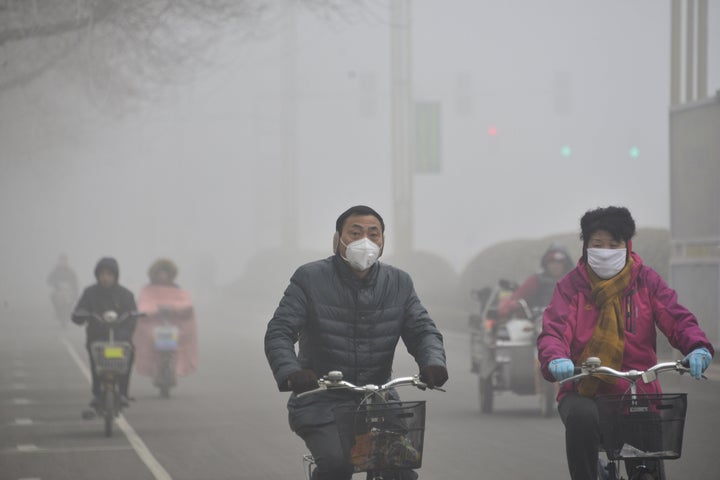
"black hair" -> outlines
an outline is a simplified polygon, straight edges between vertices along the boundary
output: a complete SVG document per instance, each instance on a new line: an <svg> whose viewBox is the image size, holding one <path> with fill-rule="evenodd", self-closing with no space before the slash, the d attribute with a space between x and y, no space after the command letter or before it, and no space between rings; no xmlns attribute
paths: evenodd
<svg viewBox="0 0 720 480"><path fill-rule="evenodd" d="M385 227L384 221L380 215L373 209L367 206L363 205L356 205L348 209L339 216L336 221L336 232L342 233L342 229L347 218L353 215L372 215L376 217L379 221L381 225L382 232L384 233Z"/></svg>
<svg viewBox="0 0 720 480"><path fill-rule="evenodd" d="M592 234L600 230L604 230L610 233L614 240L627 242L634 236L636 229L635 223L628 209L624 207L609 206L605 208L599 208L587 211L580 220L581 232L580 239L586 244Z"/></svg>

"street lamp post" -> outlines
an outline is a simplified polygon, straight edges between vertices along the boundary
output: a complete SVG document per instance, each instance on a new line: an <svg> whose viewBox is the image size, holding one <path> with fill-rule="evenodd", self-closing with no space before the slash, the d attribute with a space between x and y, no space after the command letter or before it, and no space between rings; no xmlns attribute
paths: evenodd
<svg viewBox="0 0 720 480"><path fill-rule="evenodd" d="M414 149L413 109L411 63L411 21L409 0L392 0L390 5L391 11L390 35L391 39L391 82L393 193L395 231L393 237L397 251L410 252L413 248L413 220L414 216L413 199L413 182L415 154Z"/></svg>

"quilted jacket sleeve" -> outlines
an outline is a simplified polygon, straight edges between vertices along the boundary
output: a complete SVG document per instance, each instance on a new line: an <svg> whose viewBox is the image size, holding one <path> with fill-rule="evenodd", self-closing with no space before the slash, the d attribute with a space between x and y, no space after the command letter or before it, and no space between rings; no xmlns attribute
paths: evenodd
<svg viewBox="0 0 720 480"><path fill-rule="evenodd" d="M414 358L420 368L430 365L446 366L446 357L443 342L443 337L415 292L414 287L409 275L405 275L404 280L410 291L405 308L405 316L402 333L402 339L408 351Z"/></svg>
<svg viewBox="0 0 720 480"><path fill-rule="evenodd" d="M295 349L295 344L306 320L306 297L302 284L302 275L299 269L292 277L274 314L268 324L264 340L265 353L278 387L280 391L289 391L290 389L287 383L287 375L302 368L298 359Z"/></svg>

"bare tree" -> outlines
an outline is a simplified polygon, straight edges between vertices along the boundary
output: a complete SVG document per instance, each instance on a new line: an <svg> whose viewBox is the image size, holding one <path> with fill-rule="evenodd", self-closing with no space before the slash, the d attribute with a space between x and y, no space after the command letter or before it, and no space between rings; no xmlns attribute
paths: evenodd
<svg viewBox="0 0 720 480"><path fill-rule="evenodd" d="M93 89L110 93L114 96L142 96L164 85L176 83L204 61L207 49L221 38L231 35L239 41L273 34L280 25L285 10L290 7L301 6L327 19L356 20L369 11L365 2L358 0L0 0L0 92L28 82L52 68L63 67L79 72Z"/></svg>

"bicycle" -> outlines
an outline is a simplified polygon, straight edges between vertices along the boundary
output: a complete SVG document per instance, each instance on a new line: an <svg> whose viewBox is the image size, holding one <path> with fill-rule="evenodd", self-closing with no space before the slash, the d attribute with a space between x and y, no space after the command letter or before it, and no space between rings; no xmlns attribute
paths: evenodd
<svg viewBox="0 0 720 480"><path fill-rule="evenodd" d="M426 401L402 401L392 399L391 392L398 386L412 386L424 391L429 387L419 379L419 375L408 377L399 377L379 386L371 384L358 386L344 380L342 372L333 370L318 380L319 388L298 394L301 397L331 390L345 390L363 394L359 402L349 405L339 405L334 411L344 453L354 468L354 473L366 472L366 480L384 480L392 471L417 469L421 467L424 442L425 410ZM306 480L310 480L315 467L315 462L311 454L303 454L303 463ZM434 390L446 391L435 386Z"/></svg>
<svg viewBox="0 0 720 480"><path fill-rule="evenodd" d="M561 384L591 376L607 375L626 380L630 385L623 395L603 395L596 398L600 418L601 448L608 460L599 458L598 480L625 480L620 471L620 463L624 463L627 480L665 480L663 459L676 460L681 454L685 415L687 407L687 393L642 394L637 392L637 385L640 378L646 384L656 381L659 373L675 370L679 375L690 371L687 364L680 360L672 362L661 362L643 371L636 370L620 371L602 365L598 357L589 357L581 366L575 368L575 375L557 382Z"/></svg>
<svg viewBox="0 0 720 480"><path fill-rule="evenodd" d="M111 309L100 315L95 313L79 312L75 315L106 325L109 333L108 341L93 341L90 345L90 349L93 360L95 373L98 374L100 391L99 402L93 410L84 410L82 416L86 421L100 416L104 421L104 433L106 437L111 437L113 433L113 423L115 418L119 417L124 406L120 394L120 377L127 375L130 369L130 362L133 352L133 347L130 342L115 340L115 328L132 319L144 317L145 313L133 312L127 312L121 315Z"/></svg>

